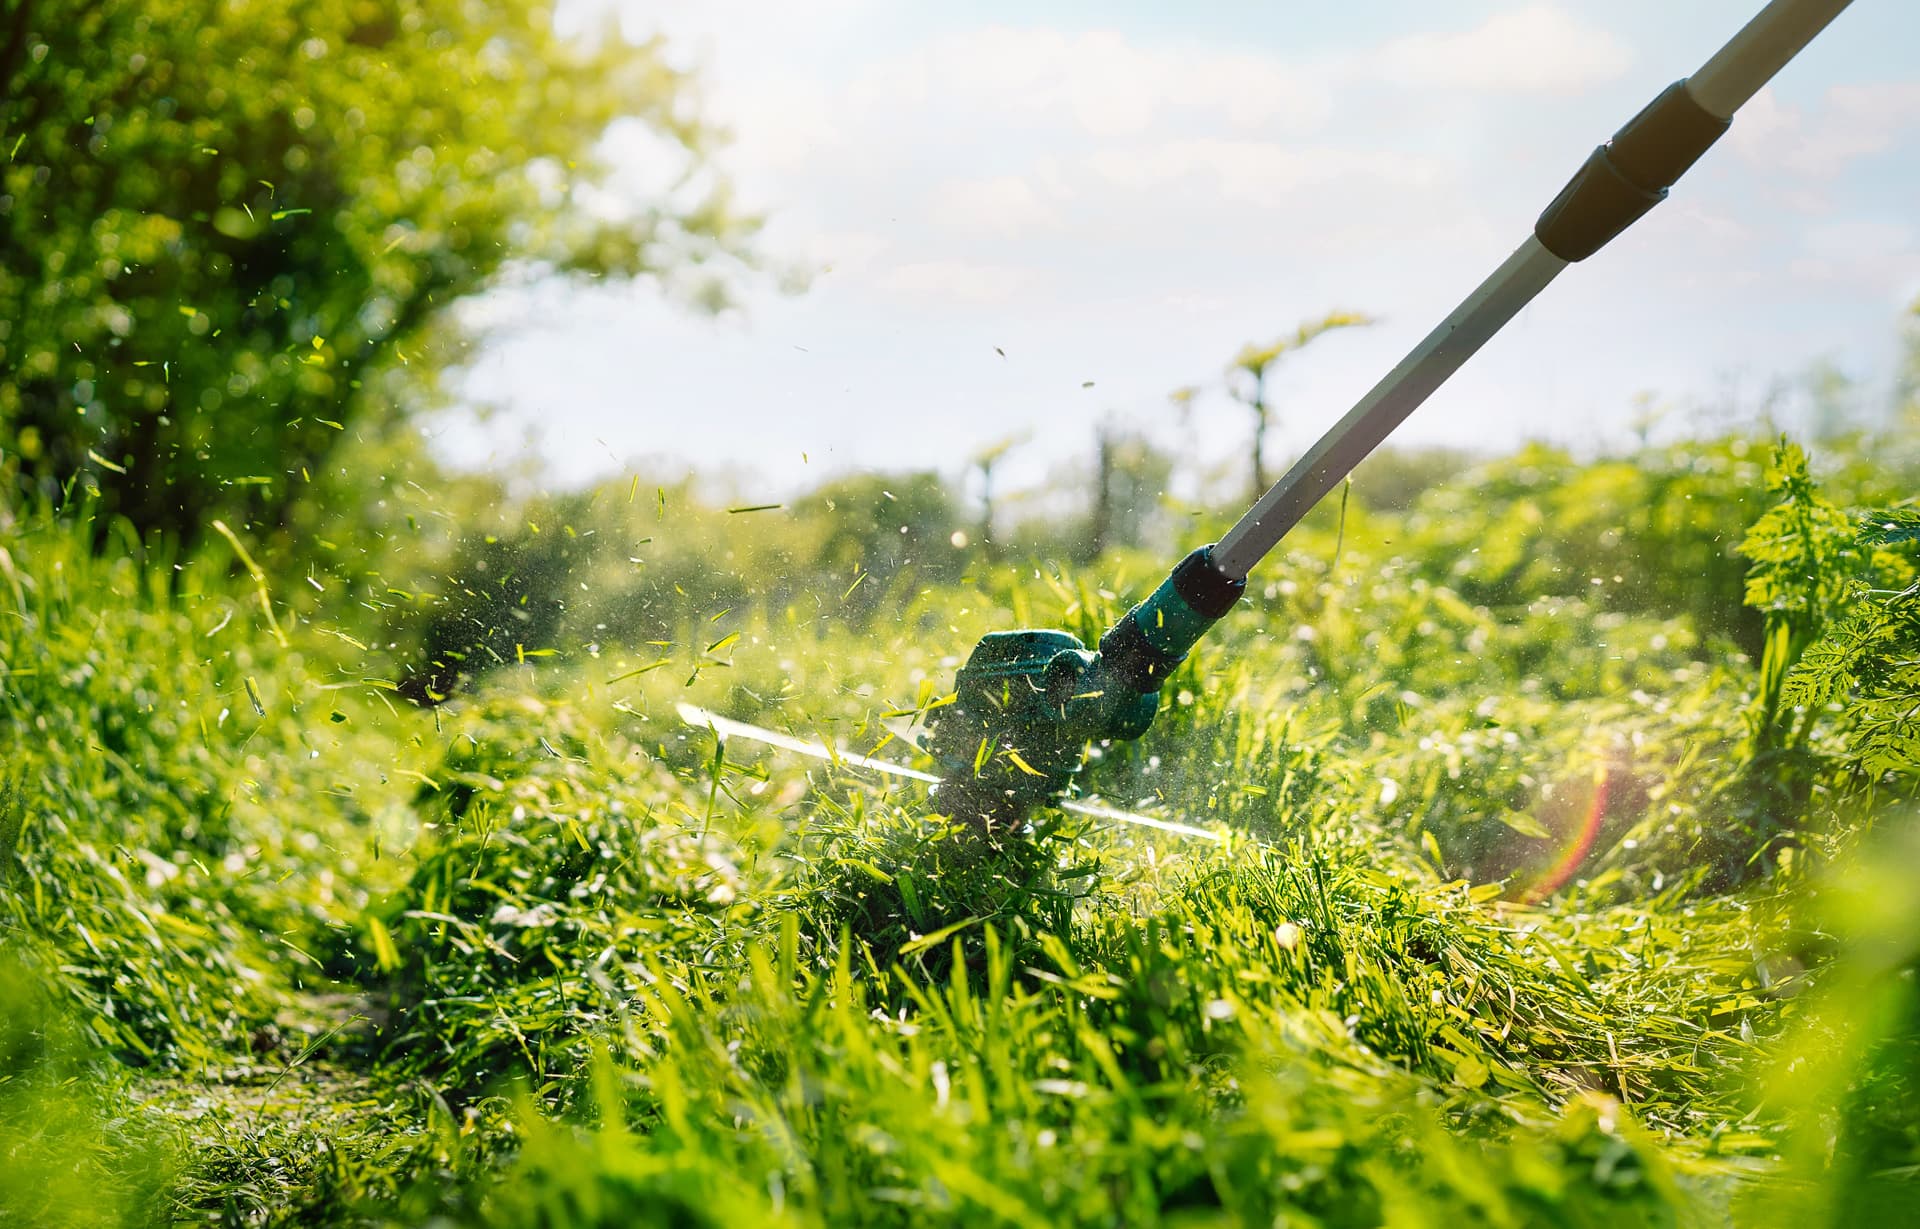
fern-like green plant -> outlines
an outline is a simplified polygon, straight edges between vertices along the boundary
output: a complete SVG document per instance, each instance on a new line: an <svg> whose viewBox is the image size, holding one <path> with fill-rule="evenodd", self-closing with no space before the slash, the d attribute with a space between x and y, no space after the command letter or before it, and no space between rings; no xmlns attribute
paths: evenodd
<svg viewBox="0 0 1920 1229"><path fill-rule="evenodd" d="M1861 518L1854 536L1854 553L1867 564L1864 575L1850 579L1842 598L1843 606L1827 634L1809 648L1786 679L1780 702L1813 713L1838 704L1840 726L1846 741L1845 765L1860 774L1876 777L1886 772L1920 772L1920 507L1906 506L1872 511Z"/></svg>
<svg viewBox="0 0 1920 1229"><path fill-rule="evenodd" d="M1758 692L1750 720L1750 751L1753 759L1804 745L1810 726L1810 711L1796 722L1795 709L1784 701L1786 678L1848 598L1858 557L1851 525L1844 512L1822 498L1812 477L1806 452L1783 437L1775 448L1766 471L1767 488L1779 501L1755 522L1738 549L1752 564L1745 586L1745 603L1765 613L1766 627Z"/></svg>
<svg viewBox="0 0 1920 1229"><path fill-rule="evenodd" d="M1751 564L1745 583L1745 603L1764 615L1764 636L1755 695L1747 714L1747 730L1742 749L1714 790L1714 822L1701 831L1694 852L1707 883L1724 887L1749 876L1794 842L1808 817L1821 766L1810 745L1820 706L1799 704L1786 686L1796 667L1846 608L1856 579L1858 556L1852 524L1845 513L1821 496L1804 450L1782 437L1771 453L1764 478L1774 503L1753 523L1738 550Z"/></svg>
<svg viewBox="0 0 1920 1229"><path fill-rule="evenodd" d="M1755 521L1737 549L1750 562L1744 602L1764 615L1763 648L1742 744L1709 791L1705 823L1682 837L1705 885L1725 888L1756 873L1802 839L1831 808L1819 802L1862 787L1920 793L1920 507L1910 502L1866 513L1856 521L1822 496L1803 449L1783 438L1773 450L1764 474L1772 505Z"/></svg>

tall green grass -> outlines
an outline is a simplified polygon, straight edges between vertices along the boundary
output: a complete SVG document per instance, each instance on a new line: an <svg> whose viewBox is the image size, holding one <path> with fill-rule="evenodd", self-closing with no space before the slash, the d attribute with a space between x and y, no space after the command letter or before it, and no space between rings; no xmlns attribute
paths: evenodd
<svg viewBox="0 0 1920 1229"><path fill-rule="evenodd" d="M152 1222L566 1224L1575 1224L1854 1223L1903 1211L1920 1158L1914 1104L1912 764L1900 758L1898 688L1911 544L1871 517L1869 546L1826 554L1828 616L1791 662L1750 657L1736 619L1702 622L1688 586L1502 567L1408 530L1468 498L1441 490L1401 520L1359 514L1338 542L1313 527L1169 685L1160 722L1137 745L1100 748L1086 779L1112 801L1215 827L1217 844L1051 814L995 843L939 820L921 791L687 729L672 713L681 698L868 752L914 759L899 732L948 686L959 654L982 632L1023 622L1096 633L1158 578L1159 561L1117 555L1077 573L1039 559L936 586L894 579L892 622L824 616L832 595L683 612L672 636L556 635L431 712L394 698L405 664L371 580L258 568L244 531L191 558L161 558L71 512L23 518L0 529L0 939L12 1001L0 1087L0 1208L71 1225ZM1485 500L1480 550L1529 549L1572 513L1543 497L1533 455ZM1602 466L1581 478L1593 500L1638 498L1634 476Z"/></svg>

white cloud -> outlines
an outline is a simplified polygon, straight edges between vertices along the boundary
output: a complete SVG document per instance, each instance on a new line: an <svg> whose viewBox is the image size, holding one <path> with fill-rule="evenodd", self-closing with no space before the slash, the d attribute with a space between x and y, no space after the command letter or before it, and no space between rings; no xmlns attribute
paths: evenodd
<svg viewBox="0 0 1920 1229"><path fill-rule="evenodd" d="M1087 165L1110 186L1146 192L1174 183L1205 182L1230 201L1269 205L1307 188L1323 186L1336 180L1355 179L1406 189L1430 186L1439 176L1432 160L1400 153L1325 146L1298 146L1280 143L1204 137L1160 142L1142 146L1103 148L1088 155Z"/></svg>
<svg viewBox="0 0 1920 1229"><path fill-rule="evenodd" d="M1060 222L1058 211L1046 201L1027 178L1012 176L989 177L947 181L934 187L928 219L936 226L965 234L1012 235L1057 228Z"/></svg>
<svg viewBox="0 0 1920 1229"><path fill-rule="evenodd" d="M1037 280L1036 271L1022 267L979 263L957 260L929 260L898 265L878 271L872 283L881 292L925 302L976 306L1004 303L1033 287Z"/></svg>
<svg viewBox="0 0 1920 1229"><path fill-rule="evenodd" d="M801 174L825 157L843 154L842 119L835 102L814 80L797 77L762 79L754 89L735 92L732 107L720 117L731 139L731 158L765 174Z"/></svg>
<svg viewBox="0 0 1920 1229"><path fill-rule="evenodd" d="M1741 110L1727 138L1741 156L1754 165L1818 181L1833 180L1858 159L1887 151L1907 130L1920 127L1920 81L1831 86L1812 117L1801 108L1782 104L1771 88L1764 88Z"/></svg>
<svg viewBox="0 0 1920 1229"><path fill-rule="evenodd" d="M1721 209L1707 207L1690 197L1676 197L1663 206L1660 221L1661 227L1673 235L1684 236L1688 244L1706 243L1720 247L1731 247L1750 241L1756 232L1750 223Z"/></svg>
<svg viewBox="0 0 1920 1229"><path fill-rule="evenodd" d="M1901 305L1909 300L1920 277L1920 241L1911 225L1859 219L1829 223L1810 228L1806 233L1804 254L1790 262L1791 274L1810 281L1836 283L1849 290L1871 294Z"/></svg>
<svg viewBox="0 0 1920 1229"><path fill-rule="evenodd" d="M1619 38L1552 5L1533 5L1496 14L1476 28L1460 32L1415 34L1388 42L1372 59L1373 71L1391 84L1495 93L1571 94L1619 77L1633 61L1630 49Z"/></svg>
<svg viewBox="0 0 1920 1229"><path fill-rule="evenodd" d="M851 93L854 106L883 108L945 106L971 114L1066 122L1097 137L1137 134L1176 113L1215 117L1241 130L1271 126L1297 131L1314 128L1326 118L1331 105L1326 83L1297 63L1275 56L1187 45L1144 46L1111 31L1072 32L1046 28L991 27L938 37L916 51L880 65L859 80Z"/></svg>
<svg viewBox="0 0 1920 1229"><path fill-rule="evenodd" d="M859 275L878 264L893 245L886 237L861 231L806 231L790 238L776 217L773 231L784 249L793 251L793 259L802 263L803 267L821 275Z"/></svg>

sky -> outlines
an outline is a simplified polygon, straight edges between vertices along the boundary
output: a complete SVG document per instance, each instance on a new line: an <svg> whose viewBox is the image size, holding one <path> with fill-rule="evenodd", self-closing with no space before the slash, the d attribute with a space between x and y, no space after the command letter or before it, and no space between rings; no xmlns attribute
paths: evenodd
<svg viewBox="0 0 1920 1229"><path fill-rule="evenodd" d="M574 0L563 21L615 16L630 37L664 36L674 61L697 71L701 109L733 134L716 159L745 204L768 218L759 246L777 274L743 282L736 311L701 317L643 284L608 290L551 286L499 296L473 313L486 332L459 386L491 415L449 415L435 430L447 455L474 464L539 465L553 485L686 466L729 473L743 489L789 493L846 471L933 468L957 477L979 450L1018 438L1001 471L1010 488L1054 482L1106 420L1146 433L1183 457L1223 465L1246 450L1248 414L1226 396L1223 372L1236 351L1338 308L1373 315L1374 326L1326 335L1276 370L1271 463L1299 453L1531 232L1533 220L1585 155L1665 85L1695 68L1757 8L1757 0L1356 0L1348 4L1075 2L902 3L879 0ZM1403 426L1394 439L1495 449L1535 438L1582 449L1618 441L1656 417L1658 432L1755 417L1763 400L1824 362L1854 378L1870 406L1890 381L1904 313L1920 292L1920 7L1908 0L1860 0L1739 114L1731 131L1645 220L1561 278ZM609 140L634 185L665 171L657 144L626 131ZM1184 416L1168 400L1183 385L1203 390Z"/></svg>

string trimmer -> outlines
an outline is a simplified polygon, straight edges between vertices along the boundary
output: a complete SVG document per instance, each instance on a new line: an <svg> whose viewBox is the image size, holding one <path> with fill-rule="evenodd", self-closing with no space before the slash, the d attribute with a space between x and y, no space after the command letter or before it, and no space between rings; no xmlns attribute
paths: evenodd
<svg viewBox="0 0 1920 1229"><path fill-rule="evenodd" d="M1773 0L1691 76L1671 84L1590 155L1536 221L1532 234L1297 461L1218 542L1195 550L1179 563L1151 595L1117 621L1092 650L1064 630L1019 630L986 635L958 673L952 702L937 710L925 748L941 766L940 776L872 760L863 763L928 779L943 813L995 828L1019 825L1034 806L1053 804L1133 822L1168 824L1081 803L1071 797L1089 742L1139 738L1156 718L1162 684L1204 634L1243 596L1249 573L1305 514L1569 264L1589 257L1664 199L1670 186L1729 128L1733 114L1841 12L1851 0ZM814 754L841 757L826 748L684 706L688 722Z"/></svg>

